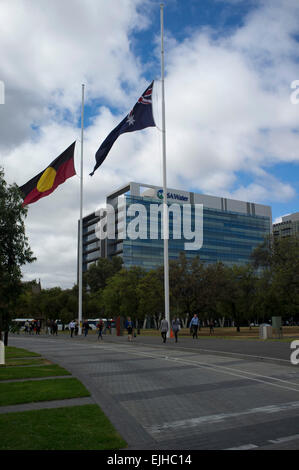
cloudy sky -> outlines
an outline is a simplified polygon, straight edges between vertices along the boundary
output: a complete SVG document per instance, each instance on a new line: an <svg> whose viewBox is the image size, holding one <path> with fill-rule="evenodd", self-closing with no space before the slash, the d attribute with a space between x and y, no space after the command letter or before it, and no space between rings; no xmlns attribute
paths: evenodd
<svg viewBox="0 0 299 470"><path fill-rule="evenodd" d="M106 195L126 182L133 181L162 185L161 132L155 128L123 135L116 142L106 160L93 177L89 176L95 162L95 152L108 133L122 120L151 81L155 79L154 113L158 128L161 121L160 102L160 0L0 0L0 38L1 48L0 79L5 85L5 104L0 104L0 165L4 167L6 180L21 185L36 175L74 141L78 140L75 163L79 174L80 144L81 83L85 85L84 175L84 216L103 205ZM291 97L293 80L299 80L299 0L166 0L164 12L165 30L165 78L168 187L272 205L273 221L286 214L298 211L299 171L299 107ZM79 178L75 175L50 195L29 206L26 222L26 231L37 261L23 270L25 280L40 279L43 287L72 287L76 280L77 256L77 225L79 214Z"/></svg>

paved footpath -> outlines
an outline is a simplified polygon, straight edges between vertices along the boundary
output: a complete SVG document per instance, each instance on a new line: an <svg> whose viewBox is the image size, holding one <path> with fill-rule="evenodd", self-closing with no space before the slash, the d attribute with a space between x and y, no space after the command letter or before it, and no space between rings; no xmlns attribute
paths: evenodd
<svg viewBox="0 0 299 470"><path fill-rule="evenodd" d="M288 342L222 340L214 338L201 338L197 340L190 338L179 338L177 345L172 338L163 345L160 337L150 337L138 336L131 344L126 337L105 336L102 341L91 335L73 338L61 334L56 337L15 335L9 336L9 345L23 348L40 353L50 360L66 368L84 384L91 393L91 401L99 405L126 441L130 449L194 450L201 449L299 449L299 367L290 364L290 347ZM56 406L64 406L65 401L60 401Z"/></svg>

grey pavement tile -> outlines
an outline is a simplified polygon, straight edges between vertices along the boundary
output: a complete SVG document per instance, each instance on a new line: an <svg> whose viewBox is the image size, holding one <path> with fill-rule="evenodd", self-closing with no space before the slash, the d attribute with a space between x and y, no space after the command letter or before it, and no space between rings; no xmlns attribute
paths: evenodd
<svg viewBox="0 0 299 470"><path fill-rule="evenodd" d="M200 340L194 343L188 338L182 338L177 345L169 341L165 346L161 344L160 338L136 338L135 342L129 345L124 337L106 338L100 346L93 337L70 340L37 338L27 341L18 341L27 349L33 347L44 356L66 368L83 383L90 392L93 400L99 405L129 445L129 449L218 449L245 445L269 446L268 440L299 433L297 422L299 414L295 409L282 407L286 403L299 401L298 393L283 383L288 388L278 388L279 382L263 383L256 381L256 376L250 374L256 373L292 381L292 369L274 360L286 357L286 349L289 345L253 342L216 340ZM245 354L273 356L270 362L250 358ZM243 412L259 407L266 407L264 412ZM272 405L281 406L281 411L273 411ZM226 349L226 355L222 355L221 349ZM248 371L248 378L241 377Z"/></svg>
<svg viewBox="0 0 299 470"><path fill-rule="evenodd" d="M148 374L152 374L152 375L160 373L165 371L169 371L169 366L165 367L161 366L163 367L154 367L143 369L123 369L121 370L100 372L102 378L106 377L110 377L116 375L131 375ZM192 369L195 367L191 365L183 365L178 367L176 365L176 369L180 369L185 370ZM96 377L98 376L98 372L89 373L91 377Z"/></svg>
<svg viewBox="0 0 299 470"><path fill-rule="evenodd" d="M123 393L114 394L114 398L120 401L133 401L143 399L151 399L159 397L175 395L186 395L196 393L208 392L214 390L220 391L220 390L252 386L256 384L250 383L246 380L235 380L233 381L229 381L212 383L208 383L190 386L175 386L171 388L165 388L157 390L152 390L139 392Z"/></svg>

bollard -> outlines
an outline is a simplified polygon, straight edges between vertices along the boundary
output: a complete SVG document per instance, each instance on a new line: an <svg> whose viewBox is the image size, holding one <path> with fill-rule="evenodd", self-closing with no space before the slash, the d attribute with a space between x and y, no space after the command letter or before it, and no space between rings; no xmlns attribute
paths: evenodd
<svg viewBox="0 0 299 470"><path fill-rule="evenodd" d="M4 342L2 341L0 341L0 365L5 365L5 349Z"/></svg>

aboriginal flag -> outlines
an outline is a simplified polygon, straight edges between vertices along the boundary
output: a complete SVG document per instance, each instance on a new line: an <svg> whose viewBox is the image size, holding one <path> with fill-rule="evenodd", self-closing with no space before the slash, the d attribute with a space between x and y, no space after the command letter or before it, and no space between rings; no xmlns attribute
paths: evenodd
<svg viewBox="0 0 299 470"><path fill-rule="evenodd" d="M115 129L113 129L103 142L97 151L95 156L96 160L96 164L90 176L92 176L98 167L102 164L112 147L117 138L124 133L140 130L149 127L155 127L152 109L152 95L154 80L141 96L131 111L121 122Z"/></svg>
<svg viewBox="0 0 299 470"><path fill-rule="evenodd" d="M22 186L20 188L24 199L23 206L36 202L37 200L50 194L61 184L65 182L65 180L75 175L76 174L74 166L74 157L75 141L43 171Z"/></svg>

